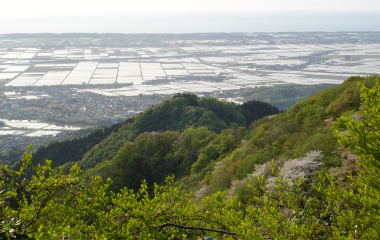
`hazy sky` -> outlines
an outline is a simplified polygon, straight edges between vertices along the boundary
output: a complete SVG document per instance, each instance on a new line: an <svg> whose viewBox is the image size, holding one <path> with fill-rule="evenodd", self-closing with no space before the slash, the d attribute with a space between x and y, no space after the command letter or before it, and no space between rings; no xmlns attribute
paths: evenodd
<svg viewBox="0 0 380 240"><path fill-rule="evenodd" d="M163 11L243 11L271 10L275 11L304 10L380 10L380 0L232 0L139 0L109 0L105 1L95 0L66 0L62 1L42 0L13 0L9 1L5 1L1 4L0 13L8 15L60 13L64 12L68 14L73 13L98 13L105 12L109 13L113 12L118 13L122 12L137 11L141 12L148 11L154 12Z"/></svg>
<svg viewBox="0 0 380 240"><path fill-rule="evenodd" d="M190 32L225 31L329 31L337 29L357 31L380 31L379 17L376 11L380 10L380 0L259 0L105 0L63 0L59 1L49 0L9 0L2 3L0 9L0 20L2 24L0 33L17 32ZM307 23L315 28L308 28Z"/></svg>

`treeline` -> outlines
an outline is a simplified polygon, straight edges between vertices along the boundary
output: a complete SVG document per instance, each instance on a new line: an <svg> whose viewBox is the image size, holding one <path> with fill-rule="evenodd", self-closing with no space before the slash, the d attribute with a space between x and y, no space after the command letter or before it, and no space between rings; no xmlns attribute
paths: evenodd
<svg viewBox="0 0 380 240"><path fill-rule="evenodd" d="M46 159L55 159L51 166L54 168L60 166L68 162L76 162L82 159L85 153L91 149L106 138L111 134L119 130L123 123L118 123L107 127L102 128L96 131L92 132L85 136L79 138L75 138L75 136L69 137L69 139L67 140L55 142L50 143L45 146L39 147L33 154L33 164L43 164Z"/></svg>
<svg viewBox="0 0 380 240"><path fill-rule="evenodd" d="M0 161L2 164L6 164L11 166L15 163L20 161L21 158L25 151L25 149L19 146L13 146L7 150L0 153Z"/></svg>

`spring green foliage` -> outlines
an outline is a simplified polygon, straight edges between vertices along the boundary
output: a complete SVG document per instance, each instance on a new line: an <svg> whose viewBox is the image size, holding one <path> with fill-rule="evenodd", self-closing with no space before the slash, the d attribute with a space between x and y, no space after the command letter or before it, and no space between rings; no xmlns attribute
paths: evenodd
<svg viewBox="0 0 380 240"><path fill-rule="evenodd" d="M365 106L362 116L358 116L363 119L354 119L348 116L342 117L342 122L347 126L348 130L346 133L338 135L340 143L348 149L357 154L360 161L359 165L362 169L360 176L362 183L377 189L380 190L379 180L380 172L380 115L380 83L378 78L375 88L369 89L362 85L358 85L361 87L361 99Z"/></svg>
<svg viewBox="0 0 380 240"><path fill-rule="evenodd" d="M149 108L145 112L138 116L136 118L134 125L139 134L144 132L172 130L171 131L183 130L190 127L204 126L216 132L219 132L234 123L241 126L246 124L246 120L237 107L230 103L222 102L212 98L207 98L199 99L196 95L188 94L178 94L171 99L163 101L160 105Z"/></svg>
<svg viewBox="0 0 380 240"><path fill-rule="evenodd" d="M102 180L99 176L86 180L77 165L72 166L68 174L53 169L51 160L33 167L30 150L23 156L21 169L15 171L2 164L0 171L0 197L1 239L203 239L207 238L227 239L379 239L380 231L380 191L378 182L380 178L379 160L380 83L377 77L349 79L340 89L336 88L308 99L308 103L301 103L287 113L271 119L264 119L253 124L253 132L247 135L242 128L235 130L224 130L218 135L204 127L190 128L183 132L167 131L163 133L147 132L140 135L131 142L127 141L114 158L95 167L100 173L117 167L121 171L119 176L113 176L117 182L119 177L130 176L132 181L140 175L152 176L154 168L165 170L165 161L182 161L174 164L180 174L190 174L175 187L174 177L167 173L156 177L161 179L167 177L165 186L154 185L150 194L148 184L144 180L139 189L133 190L126 188L112 192L113 183L111 179ZM291 145L294 150L285 154L276 160L267 162L258 158L255 149L264 152L272 137L264 136L272 134L280 127L277 118L286 119L292 117L292 123L286 123L289 128L301 118L299 124L290 130L289 139L299 129L297 136L302 137L304 131L312 138L301 146ZM348 173L349 185L343 185L323 168L328 169L333 154L328 154L328 149L339 152L349 151L358 157L361 170L357 176ZM362 105L356 106L328 127L319 122L332 114L321 110L342 97L347 88L356 88L358 79L362 81L360 89ZM186 193L182 184L200 180L205 192L209 188L217 189L215 193L210 192L199 202L192 203L192 193ZM253 163L253 169L248 177L241 179L235 177L242 164ZM326 148L320 151L310 151L311 146L318 148L324 146L321 142L325 141L329 144L340 142L346 149ZM225 189L234 186L244 195L234 194L227 199ZM310 153L300 159L285 160L285 156L297 155L301 158L306 150ZM313 121L318 130L313 131L311 125L304 120ZM269 146L274 149L283 147L280 142ZM25 178L27 172L33 172L32 178ZM312 118L307 112L318 112ZM141 171L134 173L136 164ZM330 135L336 135L338 140L331 139ZM199 173L200 169L210 169L206 172Z"/></svg>
<svg viewBox="0 0 380 240"><path fill-rule="evenodd" d="M316 93L304 101L298 103L285 113L263 118L252 123L249 131L245 132L244 136L234 143L228 144L232 147L224 154L219 154L216 149L220 148L221 143L215 141L204 148L200 150L200 154L196 162L192 166L191 175L179 179L178 186L184 189L194 191L196 196L207 196L220 190L230 196L236 196L245 203L252 202L252 198L248 198L246 184L248 175L255 171L255 166L275 159L282 163L288 159L301 158L311 151L320 150L325 157L321 160L323 164L319 172L333 171L335 175L340 175L340 185L345 178L348 172L352 170L355 175L355 164L348 164L350 152L340 146L335 136L337 130L342 131L346 128L344 122L338 117L352 114L361 109L358 82L371 89L374 85L376 76L370 77L351 77L341 85ZM314 178L319 175L316 171Z"/></svg>
<svg viewBox="0 0 380 240"><path fill-rule="evenodd" d="M115 154L123 145L125 141L131 140L135 137L136 133L131 130L132 123L128 120L124 124L118 131L112 132L109 136L93 147L83 155L83 158L77 162L80 167L83 168L91 168L104 161L112 158ZM74 165L76 162L73 162Z"/></svg>
<svg viewBox="0 0 380 240"><path fill-rule="evenodd" d="M256 112L265 115L269 114L272 108L260 102L252 101L239 106L209 98L200 99L193 95L178 95L171 99L165 100L162 104L152 107L110 134L106 138L86 152L81 160L67 163L61 166L66 174L76 162L80 168L85 170L82 176L88 179L94 176L100 176L104 181L109 178L113 179L110 190L117 192L126 186L136 191L143 180L147 180L149 192L153 189L154 183L163 184L166 177L175 174L177 181L176 186L188 192L193 191L198 199L220 191L229 197L236 196L245 204L253 201L249 197L246 177L255 170L255 166L275 159L281 161L303 157L310 151L319 150L324 154L321 172L333 171L334 176L340 179L340 183L349 181L346 176L349 171L357 174L356 164L349 163L350 151L341 147L335 136L336 130L345 131L345 125L340 116L349 116L361 110L358 82L370 89L374 86L376 76L365 77L351 77L341 85L316 93L304 101L298 103L287 112L262 118L253 122L249 129L244 128L246 120ZM179 111L171 117L170 111Z"/></svg>
<svg viewBox="0 0 380 240"><path fill-rule="evenodd" d="M306 98L315 93L324 89L334 86L330 84L320 84L322 85L302 86L289 86L283 87L279 86L271 88L261 88L253 89L244 94L246 100L256 100L268 103L276 107L281 110L287 110L289 109L298 102L305 100Z"/></svg>
<svg viewBox="0 0 380 240"><path fill-rule="evenodd" d="M54 142L46 146L41 146L37 151L33 153L33 163L36 164L40 163L41 165L47 159L54 159L52 167L57 167L69 162L76 162L83 158L84 154L105 139L114 132L118 131L122 124L118 123L111 126L102 128L96 131L92 132L85 136L78 138L69 139L64 141L58 142Z"/></svg>
<svg viewBox="0 0 380 240"><path fill-rule="evenodd" d="M223 129L232 128L236 130L241 126L245 126L255 120L268 115L278 114L278 109L268 104L256 101L247 102L242 105L237 106L231 103L221 101L211 98L199 98L195 95L189 94L177 94L171 99L165 100L159 105L150 107L145 111L134 118L129 119L123 123L115 124L91 133L87 136L76 139L70 139L41 147L33 154L33 164L43 163L47 159L56 159L53 163L53 167L61 166L65 164L64 168L65 172L69 171L70 167L76 163L82 168L87 169L92 168L106 160L111 160L122 147L126 141L132 142L141 134L148 132L183 131L189 128L206 127L213 132L220 133Z"/></svg>
<svg viewBox="0 0 380 240"><path fill-rule="evenodd" d="M126 186L131 189L138 190L142 181L145 180L150 183L149 187L153 187L153 182L163 183L166 177L173 174L179 177L188 175L192 172L200 172L210 163L232 151L238 145L241 135L242 127L240 130L226 129L219 135L209 130L205 127L199 127L195 129L191 128L187 129L181 134L177 132L167 131L163 133L151 132L147 132L140 135L132 142L126 141L111 161L106 161L98 165L94 168L86 172L86 176L100 175L104 180L110 177L114 180L111 189L116 192Z"/></svg>
<svg viewBox="0 0 380 240"><path fill-rule="evenodd" d="M172 229L166 230L160 224L175 222L182 225L192 221L185 218L196 218L198 213L190 203L188 195L180 195L176 189L171 187L174 178L168 178L166 187L155 187L153 199L149 197L146 184L144 182L139 191L135 193L125 188L120 194L105 195L111 181L109 180L104 185L99 177L93 178L90 185L85 187L83 179L78 177L79 169L75 164L68 175L54 171L51 167L51 161L47 161L45 165L32 166L32 158L30 154L25 154L22 160L23 165L18 172L10 170L6 166L2 166L1 171L2 202L1 215L3 227L0 234L3 239L55 239L69 238L78 239L117 239L121 238L134 239L141 237L160 239L168 239L177 232ZM27 179L23 177L26 171L34 171L33 179ZM185 229L179 235L186 235Z"/></svg>

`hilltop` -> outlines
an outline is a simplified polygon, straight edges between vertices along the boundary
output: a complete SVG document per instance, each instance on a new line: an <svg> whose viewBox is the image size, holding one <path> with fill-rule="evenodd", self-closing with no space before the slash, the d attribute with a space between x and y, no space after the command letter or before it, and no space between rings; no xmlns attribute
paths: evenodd
<svg viewBox="0 0 380 240"><path fill-rule="evenodd" d="M55 159L52 164L52 167L62 166L67 171L73 164L77 164L88 172L92 172L96 169L101 168L102 175L107 175L104 171L104 164L108 163L115 158L118 152L125 148L126 144L139 141L148 138L157 141L165 135L170 139L164 139L169 142L161 143L170 146L165 150L160 150L160 157L163 158L172 150L173 143L184 137L190 131L196 131L200 128L205 132L203 138L210 135L215 136L228 129L236 134L240 127L242 131L252 122L265 116L279 113L278 109L266 103L258 101L249 101L241 105L236 105L230 102L220 101L213 98L200 98L192 94L177 94L172 98L164 101L160 104L149 108L135 117L129 119L122 123L116 124L110 126L93 132L84 137L57 142L39 148L33 155L33 164L44 163L45 159ZM181 165L184 158L191 158L187 164L190 165L197 159L199 149L205 145L196 146L196 153L188 155L184 152L176 156L176 165ZM170 172L177 166L168 167L158 178L148 178L154 182L164 180L165 175L177 172ZM144 176L135 181L134 188L138 188ZM191 166L182 167L183 169L189 169ZM211 137L206 141L211 141L215 137ZM166 161L165 165L173 165ZM110 176L115 176L115 173L110 173ZM151 146L149 150L154 150ZM156 142L153 144L162 144ZM188 170L184 171L189 174ZM148 140L147 144L151 144Z"/></svg>

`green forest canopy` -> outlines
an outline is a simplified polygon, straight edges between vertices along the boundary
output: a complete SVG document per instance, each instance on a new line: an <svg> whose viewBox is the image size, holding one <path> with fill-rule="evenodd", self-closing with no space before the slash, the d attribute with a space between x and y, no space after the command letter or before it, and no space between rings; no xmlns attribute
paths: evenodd
<svg viewBox="0 0 380 240"><path fill-rule="evenodd" d="M213 98L199 98L195 95L191 94L177 94L171 99L166 100L157 106L153 106L148 109L134 118L129 119L123 123L112 125L106 128L98 130L82 138L69 140L51 144L47 146L39 148L33 155L33 164L43 163L47 159L57 159L52 163L54 168L66 164L68 165L64 168L68 170L72 164L77 163L83 168L92 168L98 164L106 160L111 160L126 141L133 142L136 137L145 132L154 132L177 131L181 132L188 128L206 127L211 131L219 133L224 129L231 128L236 130L241 126L245 127L255 120L263 117L269 115L277 114L279 112L277 108L265 103L257 101L249 101L241 105L235 105L229 102L225 102L219 101Z"/></svg>

